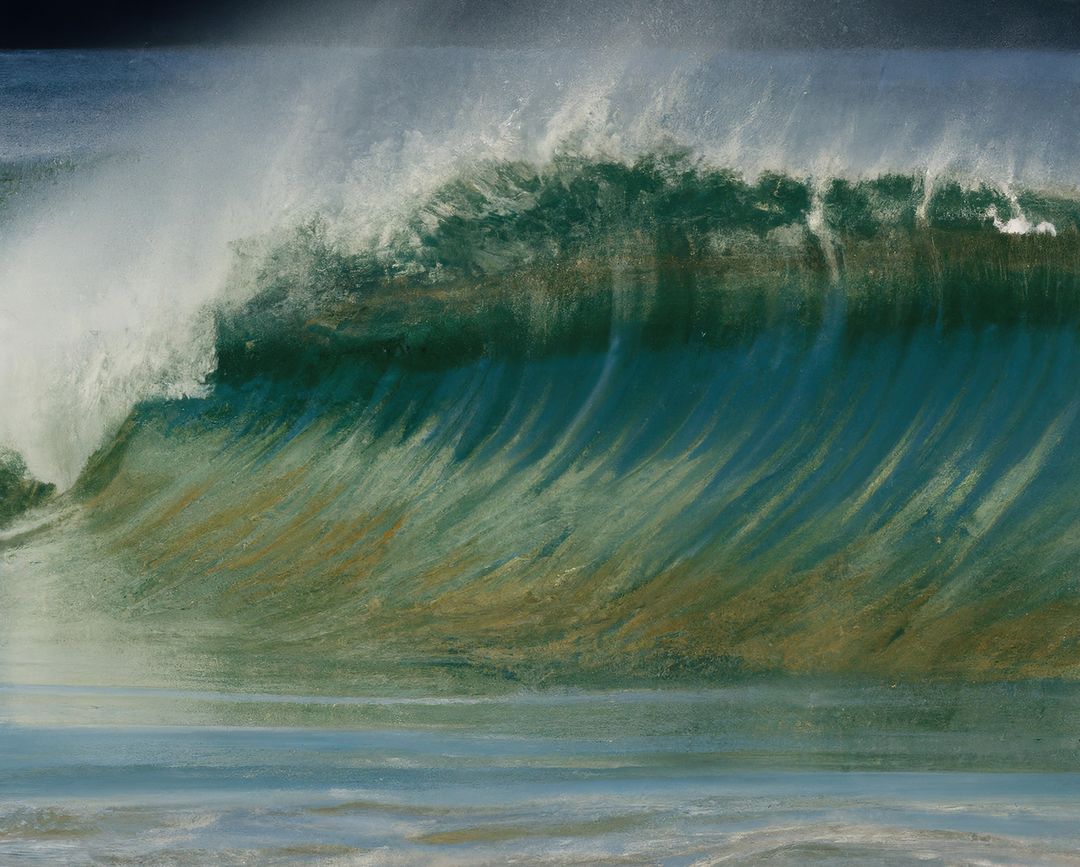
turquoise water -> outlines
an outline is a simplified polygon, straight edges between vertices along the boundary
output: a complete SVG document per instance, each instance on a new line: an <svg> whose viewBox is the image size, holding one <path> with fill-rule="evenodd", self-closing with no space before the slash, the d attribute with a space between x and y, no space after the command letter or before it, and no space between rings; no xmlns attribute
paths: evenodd
<svg viewBox="0 0 1080 867"><path fill-rule="evenodd" d="M131 864L473 864L491 863L628 864L1067 864L1080 863L1080 743L1075 725L1076 691L1054 685L944 689L787 683L698 692L573 693L427 699L231 695L161 690L3 687L0 732L0 863ZM34 724L49 712L82 725ZM189 720L188 726L153 724L165 718Z"/></svg>
<svg viewBox="0 0 1080 867"><path fill-rule="evenodd" d="M1080 772L1059 740L1045 749L1041 724L1063 700L1043 694L1029 734L995 734L993 725L923 695L924 730L900 731L888 711L919 703L889 702L880 691L756 686L719 692L528 695L500 699L342 700L153 692L5 688L1 696L8 721L0 725L0 863L265 864L591 863L1080 864ZM170 699L230 719L265 720L268 707L338 714L335 728L250 725L25 725L9 721L27 702L130 717L137 705L165 707ZM1017 748L1039 773L1001 769L1017 762ZM1034 694L1012 694L1018 706L1030 711Z"/></svg>
<svg viewBox="0 0 1080 867"><path fill-rule="evenodd" d="M423 50L21 54L0 58L0 449L0 521L0 864L717 864L1080 864L1079 563L1080 240L1075 123L1064 109L1080 95L1080 61L1069 54L962 52L539 52Z"/></svg>

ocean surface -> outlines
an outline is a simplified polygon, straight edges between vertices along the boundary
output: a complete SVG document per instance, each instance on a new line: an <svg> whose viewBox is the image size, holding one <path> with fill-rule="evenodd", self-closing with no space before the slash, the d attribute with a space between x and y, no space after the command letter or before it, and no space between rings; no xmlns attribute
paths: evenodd
<svg viewBox="0 0 1080 867"><path fill-rule="evenodd" d="M620 46L574 49L245 49L0 53L0 864L774 864L1080 864L1080 241L1079 56L1058 52L965 51L675 52Z"/></svg>
<svg viewBox="0 0 1080 867"><path fill-rule="evenodd" d="M818 863L823 864L1071 864L1080 862L1077 807L1080 802L1080 745L1043 745L1043 736L960 716L950 702L922 694L918 712L904 719L907 702L866 690L818 686L733 688L710 693L656 692L516 696L498 699L336 701L282 696L231 697L121 691L4 689L0 750L0 859L3 863L262 864L604 864ZM181 716L199 704L203 724L102 725L95 717ZM1061 704L1061 694L1036 701L1022 690L996 694L1028 712ZM63 725L30 725L12 720L32 706L66 721ZM296 715L299 726L244 725L242 721L265 719L268 707ZM318 725L330 707L334 725ZM214 714L229 724L205 724Z"/></svg>

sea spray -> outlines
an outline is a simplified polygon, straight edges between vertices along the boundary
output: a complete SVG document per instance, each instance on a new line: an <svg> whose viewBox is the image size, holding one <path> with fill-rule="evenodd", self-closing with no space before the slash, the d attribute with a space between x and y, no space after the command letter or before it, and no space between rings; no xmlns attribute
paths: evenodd
<svg viewBox="0 0 1080 867"><path fill-rule="evenodd" d="M446 181L485 160L543 166L562 155L629 163L665 149L687 149L718 170L724 167L751 181L772 171L828 189L834 176L856 186L863 179L926 168L928 198L942 176L999 189L1060 188L1076 157L1056 106L1078 85L1073 63L1021 52L991 59L982 54L696 52L644 51L630 43L596 52L555 47L518 52L456 48L196 51L171 55L156 79L123 53L95 58L101 89L129 87L133 68L152 94L130 120L87 118L97 132L84 138L85 125L62 126L66 90L41 78L42 104L58 118L46 151L77 166L57 183L35 184L8 213L0 243L0 286L4 291L0 439L23 454L33 474L69 487L87 459L140 400L201 393L214 366L213 307L241 301L250 285L234 252L238 242L251 254L253 240L287 232L318 216L328 236L351 252L380 244L392 256L403 228ZM5 58L5 64L33 80L35 59ZM970 221L980 224L995 201L1009 214L1007 197L991 196ZM13 101L2 108L16 122L23 109ZM1014 76L1035 63L1043 74Z"/></svg>

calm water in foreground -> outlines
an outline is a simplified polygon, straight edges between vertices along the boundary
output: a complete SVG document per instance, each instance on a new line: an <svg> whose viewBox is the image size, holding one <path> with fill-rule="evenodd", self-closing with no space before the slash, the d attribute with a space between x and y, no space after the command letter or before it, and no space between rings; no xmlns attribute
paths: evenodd
<svg viewBox="0 0 1080 867"><path fill-rule="evenodd" d="M1072 690L1042 686L941 689L790 684L740 687L710 692L636 692L449 699L244 696L166 691L10 686L0 689L0 864L475 864L479 863L780 864L1080 864L1080 777Z"/></svg>

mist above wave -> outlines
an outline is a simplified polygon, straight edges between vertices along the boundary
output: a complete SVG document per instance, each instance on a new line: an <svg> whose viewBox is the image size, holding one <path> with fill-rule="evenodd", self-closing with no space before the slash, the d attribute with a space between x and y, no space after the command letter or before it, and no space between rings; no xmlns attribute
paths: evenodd
<svg viewBox="0 0 1080 867"><path fill-rule="evenodd" d="M97 55L93 88L71 68L81 59L60 54L4 61L19 68L21 87L0 91L0 112L43 140L38 153L78 155L75 171L21 192L16 207L7 209L0 244L0 403L0 440L19 450L35 476L70 486L88 456L141 399L199 394L217 362L212 308L224 301L241 301L253 283L239 279L254 238L269 238L320 215L328 241L350 251L391 248L422 211L438 221L437 193L480 163L545 167L568 153L596 162L631 165L644 154L686 147L710 166L732 166L752 183L769 170L794 178L858 178L900 172L927 178L958 174L1003 190L1058 186L1075 175L1074 132L1061 108L1080 90L1080 62L1057 54L857 52L698 54L640 50L628 44L590 53L581 50L347 49L168 53L144 108L129 114L115 94L143 92L132 85L131 54ZM84 87L110 134L96 140L105 159L87 153L71 94ZM35 104L53 109L51 125L27 122L27 91ZM829 191L824 180L806 186L811 201Z"/></svg>

